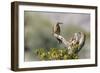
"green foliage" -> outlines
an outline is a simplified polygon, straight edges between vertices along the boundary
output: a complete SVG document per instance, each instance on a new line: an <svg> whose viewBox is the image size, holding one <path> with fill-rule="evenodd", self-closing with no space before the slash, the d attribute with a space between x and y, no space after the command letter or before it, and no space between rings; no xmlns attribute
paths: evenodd
<svg viewBox="0 0 100 73"><path fill-rule="evenodd" d="M79 46L80 48L79 44L75 44L71 46L71 49L73 53L77 53L78 51Z"/></svg>
<svg viewBox="0 0 100 73"><path fill-rule="evenodd" d="M68 50L66 48L60 49L54 48L50 48L47 52L47 50L43 48L40 48L36 50L36 53L40 59L41 60L63 60L74 59L78 59L78 55L76 53L70 54L68 54Z"/></svg>

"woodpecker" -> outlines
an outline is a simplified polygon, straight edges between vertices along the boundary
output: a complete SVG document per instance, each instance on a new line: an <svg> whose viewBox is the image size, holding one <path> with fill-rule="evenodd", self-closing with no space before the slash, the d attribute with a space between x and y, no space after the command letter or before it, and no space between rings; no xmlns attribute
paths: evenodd
<svg viewBox="0 0 100 73"><path fill-rule="evenodd" d="M53 33L55 33L59 35L60 35L60 25L58 25L63 23L59 22L56 22L58 23L54 26L53 31ZM62 41L58 38L57 37L58 43L62 43Z"/></svg>

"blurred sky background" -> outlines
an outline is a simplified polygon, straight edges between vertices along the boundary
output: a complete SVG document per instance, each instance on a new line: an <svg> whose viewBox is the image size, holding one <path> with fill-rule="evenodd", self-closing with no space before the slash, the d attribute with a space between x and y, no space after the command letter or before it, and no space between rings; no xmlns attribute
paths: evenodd
<svg viewBox="0 0 100 73"><path fill-rule="evenodd" d="M64 24L60 25L61 29L61 35L67 40L76 32L84 32L86 35L86 42L84 46L79 53L79 58L81 59L85 59L90 58L90 14L76 13L61 13L57 12L59 13L51 12L39 12L29 11L25 11L24 14L24 23L25 27L24 32L24 38L25 44L24 42L25 48L25 61L37 61L39 60L34 53L36 49L41 48L46 48L47 50L51 48L58 48L58 49L66 47L63 44L59 45L57 40L56 39L52 34L53 24L54 26L57 22L61 22Z"/></svg>

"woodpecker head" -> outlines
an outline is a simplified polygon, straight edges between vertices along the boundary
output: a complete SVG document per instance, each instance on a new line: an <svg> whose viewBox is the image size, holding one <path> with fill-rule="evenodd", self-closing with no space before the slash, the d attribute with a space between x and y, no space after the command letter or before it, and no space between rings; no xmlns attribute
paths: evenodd
<svg viewBox="0 0 100 73"><path fill-rule="evenodd" d="M57 22L57 25L62 24L64 23L61 22Z"/></svg>

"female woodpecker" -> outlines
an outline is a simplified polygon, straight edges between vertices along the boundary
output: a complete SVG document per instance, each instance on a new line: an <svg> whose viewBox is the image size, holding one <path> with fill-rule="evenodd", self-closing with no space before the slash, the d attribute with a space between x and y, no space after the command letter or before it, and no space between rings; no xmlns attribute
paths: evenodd
<svg viewBox="0 0 100 73"><path fill-rule="evenodd" d="M53 31L53 33L60 35L60 25L58 25L63 23L60 22L56 22L58 23L54 26ZM58 38L57 37L58 43L62 43L62 41Z"/></svg>

